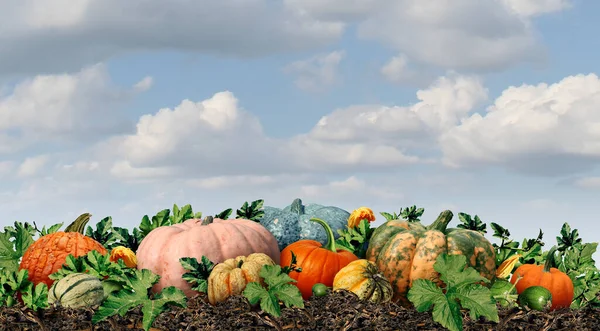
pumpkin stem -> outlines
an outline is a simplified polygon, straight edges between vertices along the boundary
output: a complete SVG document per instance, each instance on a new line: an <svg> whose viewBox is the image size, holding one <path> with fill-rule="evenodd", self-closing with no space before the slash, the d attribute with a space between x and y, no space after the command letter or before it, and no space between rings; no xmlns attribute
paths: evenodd
<svg viewBox="0 0 600 331"><path fill-rule="evenodd" d="M441 212L437 219L430 225L426 228L429 230L437 230L443 232L445 231L448 225L452 219L453 218L453 214L450 210L446 210L442 212Z"/></svg>
<svg viewBox="0 0 600 331"><path fill-rule="evenodd" d="M545 263L543 271L545 272L549 272L551 267L555 266L555 253L557 249L557 246L553 246L549 251L547 254Z"/></svg>
<svg viewBox="0 0 600 331"><path fill-rule="evenodd" d="M201 225L207 225L213 223L213 219L215 219L211 216L207 216L201 223Z"/></svg>
<svg viewBox="0 0 600 331"><path fill-rule="evenodd" d="M85 227L86 225L89 221L91 217L91 213L86 213L82 214L74 220L71 224L66 227L64 232L79 232L80 234L84 234Z"/></svg>
<svg viewBox="0 0 600 331"><path fill-rule="evenodd" d="M310 221L318 223L325 229L327 237L327 243L322 247L329 250L333 252L337 252L336 247L334 234L330 226L323 220L316 218L311 218Z"/></svg>

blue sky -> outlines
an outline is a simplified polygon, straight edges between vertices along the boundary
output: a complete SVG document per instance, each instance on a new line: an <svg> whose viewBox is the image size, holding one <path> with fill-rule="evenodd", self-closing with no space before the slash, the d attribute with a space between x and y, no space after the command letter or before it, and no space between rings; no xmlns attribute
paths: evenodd
<svg viewBox="0 0 600 331"><path fill-rule="evenodd" d="M509 228L516 239L535 237L540 227L551 245L564 221L579 229L584 241L598 241L600 204L600 84L598 59L600 44L595 33L600 28L594 16L600 8L596 1L542 0L296 0L146 1L87 0L66 6L66 0L8 1L2 4L0 34L0 200L5 225L17 220L42 224L67 223L82 212L91 212L95 221L109 215L118 226L135 227L143 215L186 203L208 215L261 197L267 205L283 207L299 196L305 201L337 206L350 210L365 205L389 213L414 204L425 208L424 222L430 222L444 209L478 215L486 222L496 222Z"/></svg>

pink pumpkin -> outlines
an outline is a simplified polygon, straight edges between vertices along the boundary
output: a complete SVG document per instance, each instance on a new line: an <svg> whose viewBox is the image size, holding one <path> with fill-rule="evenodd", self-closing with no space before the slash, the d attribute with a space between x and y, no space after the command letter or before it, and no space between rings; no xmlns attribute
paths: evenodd
<svg viewBox="0 0 600 331"><path fill-rule="evenodd" d="M156 293L169 286L174 286L182 290L188 298L197 294L186 281L181 278L186 271L181 265L179 259L183 257L194 257L200 262L203 255L216 264L238 256L247 256L253 253L263 253L269 256L279 265L280 253L276 239L271 232L257 222L244 219L235 219L227 220L206 218L206 220L192 219L170 226L162 226L151 231L142 241L136 253L138 269L148 269L161 277L158 283L153 286L152 291Z"/></svg>

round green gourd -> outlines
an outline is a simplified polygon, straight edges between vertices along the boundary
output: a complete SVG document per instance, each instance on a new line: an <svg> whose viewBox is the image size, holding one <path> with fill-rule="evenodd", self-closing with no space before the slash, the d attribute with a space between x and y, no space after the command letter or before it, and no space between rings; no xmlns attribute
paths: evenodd
<svg viewBox="0 0 600 331"><path fill-rule="evenodd" d="M303 205L301 199L296 198L291 205L281 209L267 206L264 207L264 215L259 222L272 233L277 240L280 250L282 250L290 244L299 240L304 239L316 240L325 245L327 241L326 233L320 225L309 220L312 218L317 218L325 220L333 231L336 240L339 236L337 230L346 228L347 223L350 213L340 208L332 206L325 206L317 204L311 204Z"/></svg>
<svg viewBox="0 0 600 331"><path fill-rule="evenodd" d="M53 283L48 294L48 303L53 304L57 303L64 307L75 308L87 307L101 304L104 299L104 290L101 281L95 276L83 273L72 273Z"/></svg>

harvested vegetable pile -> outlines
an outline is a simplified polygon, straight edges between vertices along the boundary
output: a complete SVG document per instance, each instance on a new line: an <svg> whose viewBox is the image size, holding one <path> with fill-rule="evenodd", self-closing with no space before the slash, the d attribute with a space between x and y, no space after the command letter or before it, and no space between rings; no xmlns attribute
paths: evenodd
<svg viewBox="0 0 600 331"><path fill-rule="evenodd" d="M281 307L282 316L277 318L261 312L257 307L253 308L243 296L230 296L226 301L213 306L206 302L206 295L201 294L189 300L187 308L174 307L171 311L160 314L153 323L154 330L397 330L445 330L439 324L434 323L429 313L419 313L413 309L406 309L393 303L375 304L360 300L350 292L342 290L320 297L313 297L305 302L305 309ZM589 309L573 310L565 309L549 312L531 310L527 312L517 308L511 309L498 307L500 320L499 324L483 321L471 321L465 314L464 325L465 330L600 330L600 309ZM42 330L42 325L47 330L92 330L91 318L93 314L92 309L70 309L64 308L43 310L37 315L19 305L10 308L0 307L0 330ZM140 328L133 328L134 323L141 323L142 315L139 308L127 313L124 317L114 316L93 326L93 330L143 330Z"/></svg>
<svg viewBox="0 0 600 331"><path fill-rule="evenodd" d="M144 216L139 226L132 231L112 225L112 218L106 217L93 226L85 226L92 216L86 212L60 232L62 223L40 229L34 224L17 222L0 232L0 330L405 330L600 330L600 272L593 257L599 243L584 243L576 230L564 223L556 244L545 251L542 230L536 238L515 241L508 230L495 222L488 223L499 244L486 239L487 225L476 215L458 214L459 224L451 228L452 211L442 211L432 223L421 223L424 209L413 206L393 214L381 212L388 221L376 228L370 227L376 216L369 207L361 207L350 213L337 207L303 203L298 199L283 209L263 207L263 200L245 202L232 219L233 208L204 218L189 205L162 210L153 217Z"/></svg>

